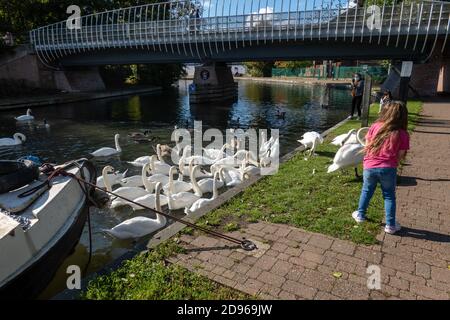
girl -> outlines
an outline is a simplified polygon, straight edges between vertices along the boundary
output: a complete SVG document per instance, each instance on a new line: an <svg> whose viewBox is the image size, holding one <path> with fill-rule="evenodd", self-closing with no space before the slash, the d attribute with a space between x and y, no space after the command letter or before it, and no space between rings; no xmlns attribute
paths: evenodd
<svg viewBox="0 0 450 320"><path fill-rule="evenodd" d="M385 233L393 234L401 229L400 225L396 222L396 194L397 168L401 159L405 157L407 150L409 150L409 136L407 132L408 120L408 111L406 107L403 103L394 101L389 103L376 122L371 127L366 137L367 144L365 148L365 155L363 163L364 167L364 180L358 210L351 215L357 223L361 223L365 221L365 216L371 199L378 183L380 184L385 202L386 222Z"/></svg>

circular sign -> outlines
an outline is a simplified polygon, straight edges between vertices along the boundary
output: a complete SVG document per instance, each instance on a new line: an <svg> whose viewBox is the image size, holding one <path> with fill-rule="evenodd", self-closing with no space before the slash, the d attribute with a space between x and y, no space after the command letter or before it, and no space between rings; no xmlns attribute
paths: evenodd
<svg viewBox="0 0 450 320"><path fill-rule="evenodd" d="M209 71L205 70L201 71L200 75L201 79L205 81L209 79L210 78L210 74Z"/></svg>

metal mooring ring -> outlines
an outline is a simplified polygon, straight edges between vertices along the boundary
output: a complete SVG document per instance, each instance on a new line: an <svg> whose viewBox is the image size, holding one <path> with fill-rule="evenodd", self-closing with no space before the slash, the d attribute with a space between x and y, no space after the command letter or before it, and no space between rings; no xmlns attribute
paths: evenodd
<svg viewBox="0 0 450 320"><path fill-rule="evenodd" d="M243 250L248 251L252 251L258 249L258 246L257 248L256 244L249 240L244 240L241 242L241 246Z"/></svg>

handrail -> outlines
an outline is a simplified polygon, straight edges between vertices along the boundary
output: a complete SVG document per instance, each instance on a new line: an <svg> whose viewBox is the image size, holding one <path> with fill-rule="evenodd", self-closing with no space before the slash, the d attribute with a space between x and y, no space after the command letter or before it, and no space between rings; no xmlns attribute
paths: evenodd
<svg viewBox="0 0 450 320"><path fill-rule="evenodd" d="M152 49L172 54L178 53L197 57L201 59L208 57L206 47L209 47L209 56L228 50L233 50L231 43L235 41L236 47L264 43L275 40L280 41L316 39L322 41L336 40L359 42L376 38L379 45L394 46L398 48L401 36L406 36L404 48L415 52L419 38L421 53L427 46L427 40L433 41L432 52L439 35L444 35L444 47L447 42L450 22L450 3L442 1L419 0L408 5L401 4L391 5L384 4L382 9L381 28L376 32L366 27L367 7L351 7L349 3L333 5L336 1L326 0L305 0L304 9L297 2L297 8L292 8L290 0L251 0L250 9L245 7L245 3L239 7L240 1L228 0L210 0L215 4L214 11L209 7L207 13L202 0L203 6L193 6L190 0L179 0L148 4L93 13L80 17L81 29L71 30L66 28L66 21L62 21L35 29L30 32L30 41L42 60L49 64L73 53L112 48ZM412 48L407 42L411 36L414 44ZM310 5L319 3L319 10ZM388 41L381 41L385 36ZM233 2L236 7L232 8ZM255 3L257 7L254 12ZM305 39L305 28L307 35Z"/></svg>

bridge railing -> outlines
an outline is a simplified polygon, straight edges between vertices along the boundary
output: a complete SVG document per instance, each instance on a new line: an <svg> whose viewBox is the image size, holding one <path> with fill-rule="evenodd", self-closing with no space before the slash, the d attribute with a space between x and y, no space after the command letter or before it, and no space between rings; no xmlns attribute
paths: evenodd
<svg viewBox="0 0 450 320"><path fill-rule="evenodd" d="M64 21L30 31L30 39L35 49L47 64L66 56L92 50L99 50L115 48L130 48L169 52L173 54L197 56L201 59L210 57L222 50L230 50L244 46L279 41L331 40L370 42L387 45L400 46L415 51L423 51L431 40L433 50L438 36L444 37L444 47L447 40L450 26L450 3L421 1L371 8L367 4L363 7L353 6L348 2L333 4L337 1L315 0L315 5L321 2L319 10L311 5L311 1L267 0L252 0L249 8L245 9L245 0L238 6L239 0L212 0L207 10L204 1L196 1L202 5L193 6L191 1L173 1L108 11L85 16L79 18L79 28L71 28L68 22Z"/></svg>

